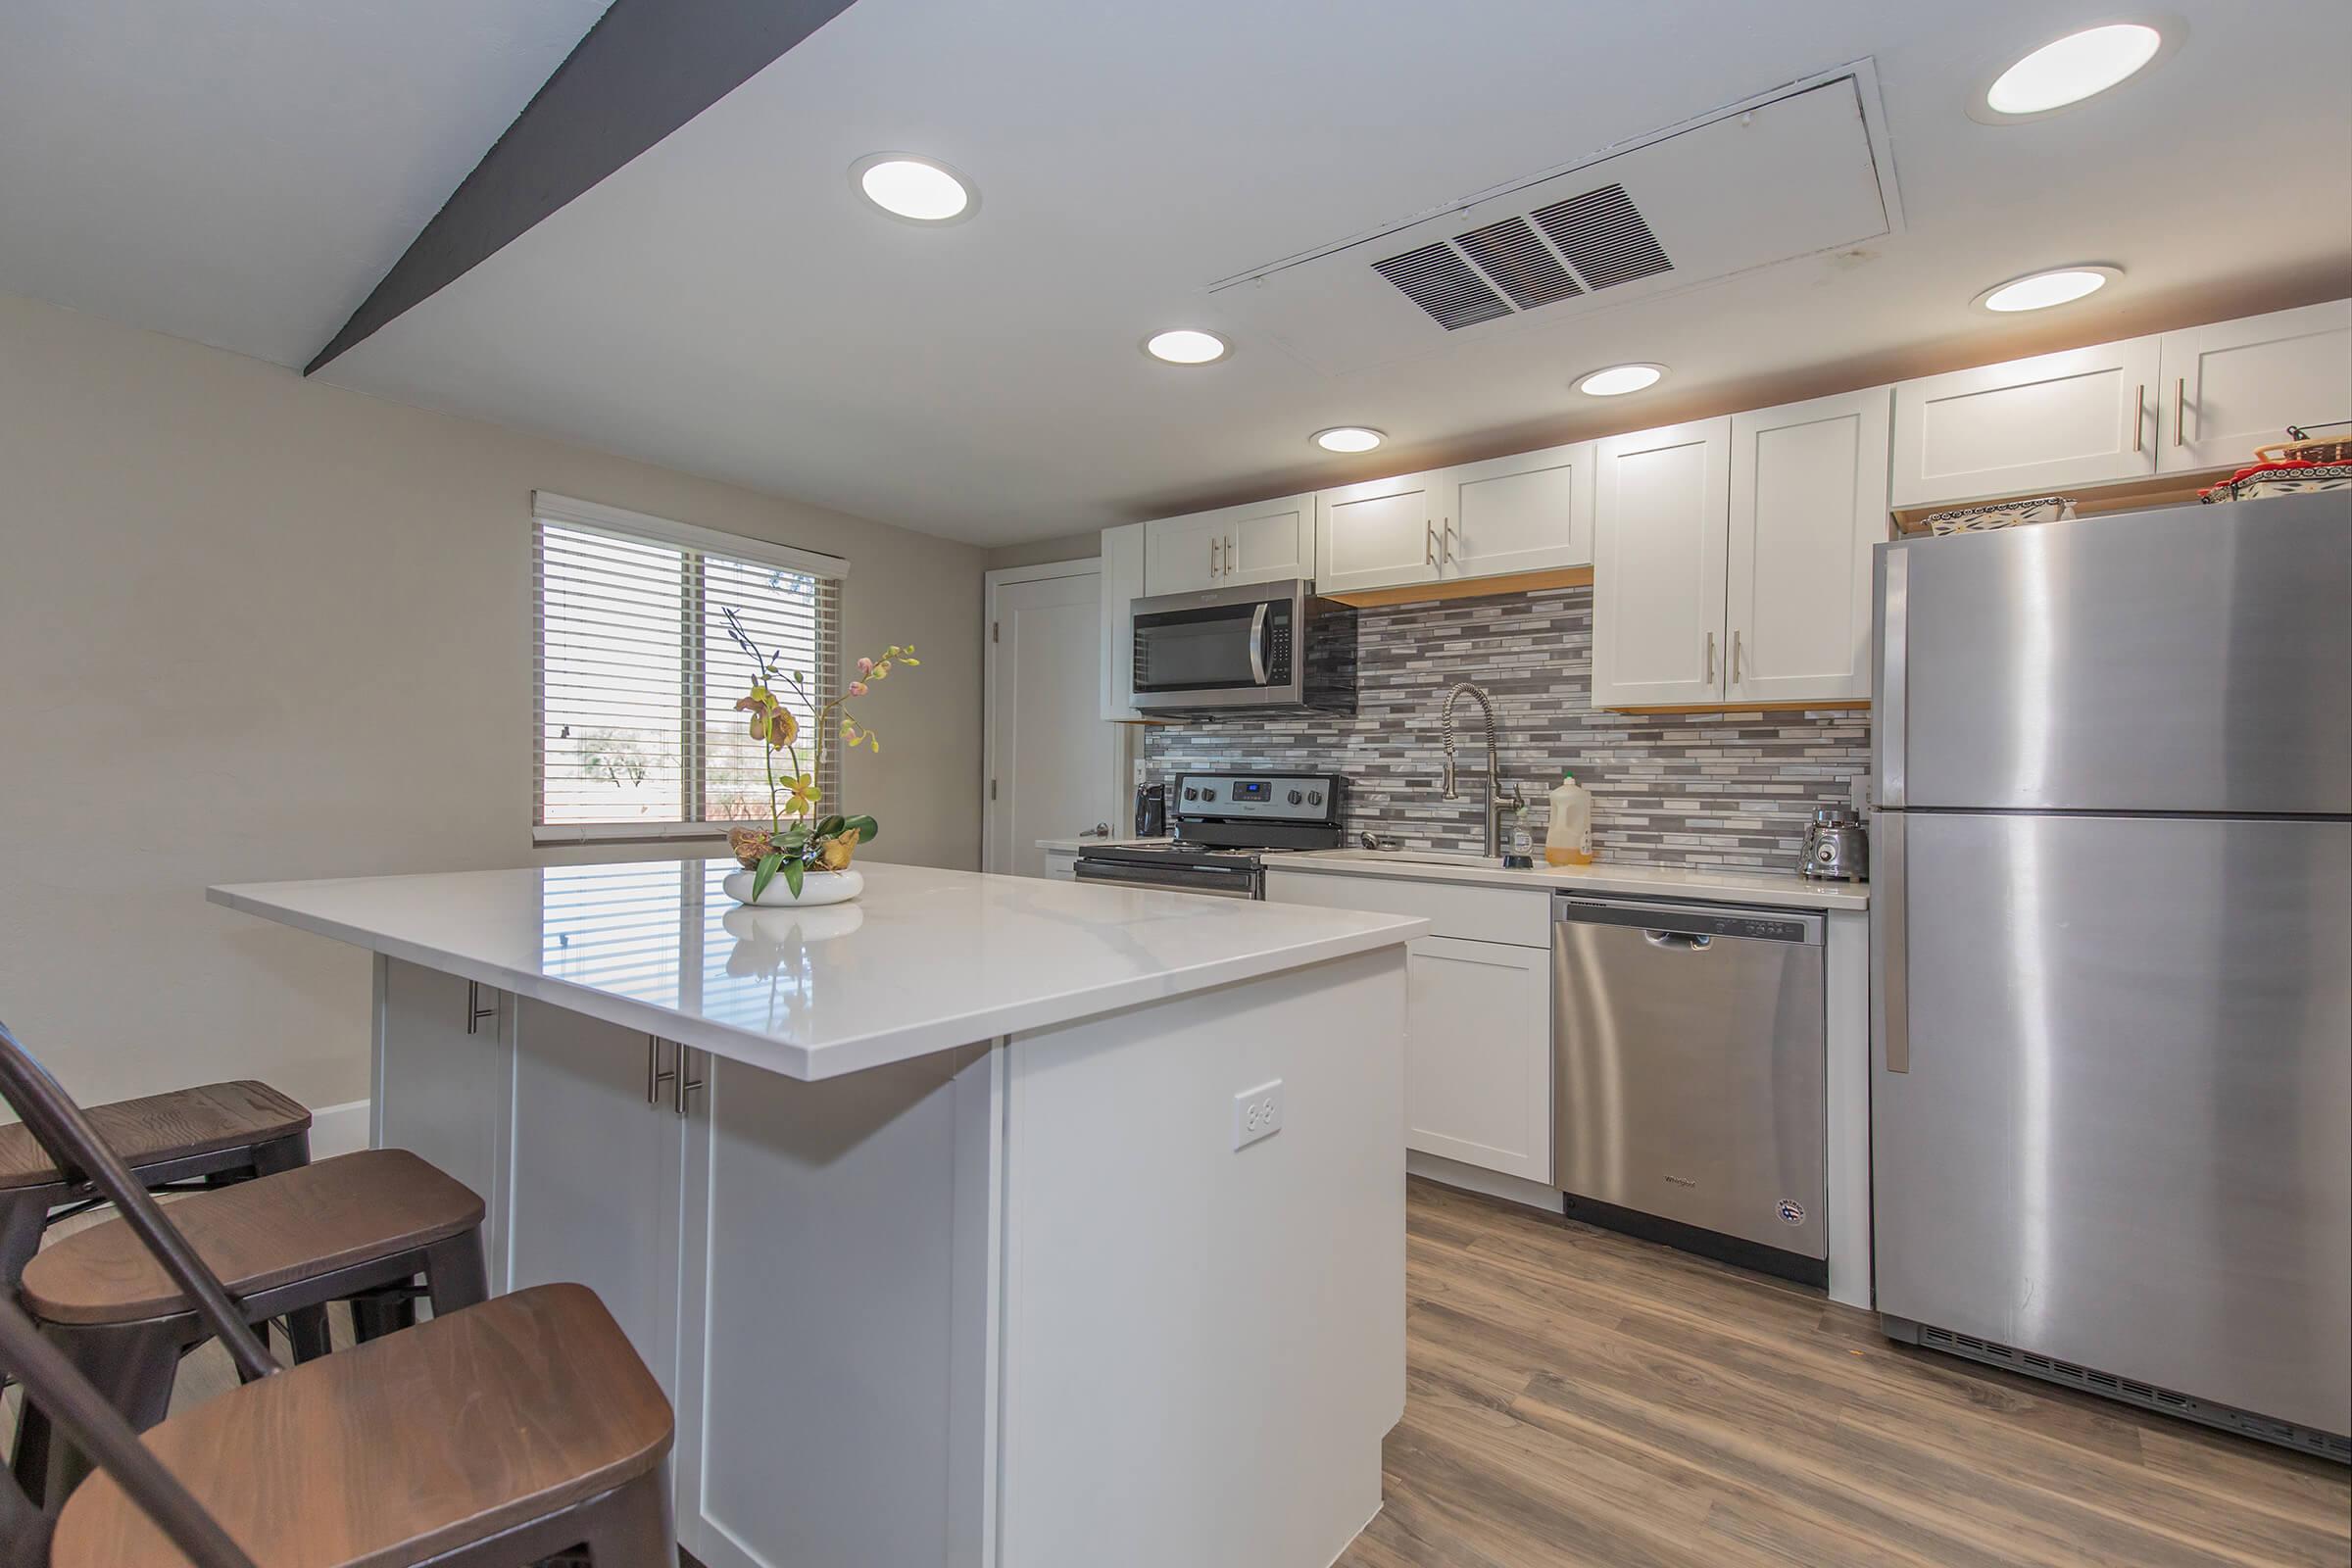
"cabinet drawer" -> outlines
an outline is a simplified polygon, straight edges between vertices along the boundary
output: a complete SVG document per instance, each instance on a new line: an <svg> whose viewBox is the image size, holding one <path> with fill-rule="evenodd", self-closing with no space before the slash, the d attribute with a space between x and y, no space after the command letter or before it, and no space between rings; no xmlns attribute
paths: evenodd
<svg viewBox="0 0 2352 1568"><path fill-rule="evenodd" d="M1409 915L1433 920L1435 936L1538 948L1549 947L1548 893L1543 888L1500 888L1268 867L1265 892L1269 902Z"/></svg>

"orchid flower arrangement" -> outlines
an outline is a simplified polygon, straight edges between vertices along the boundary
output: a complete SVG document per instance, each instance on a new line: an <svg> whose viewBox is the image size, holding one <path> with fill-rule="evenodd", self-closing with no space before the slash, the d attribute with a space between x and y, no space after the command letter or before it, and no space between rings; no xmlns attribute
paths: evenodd
<svg viewBox="0 0 2352 1568"><path fill-rule="evenodd" d="M819 704L809 689L808 672L782 668L779 654L763 656L744 629L734 610L721 607L731 635L752 661L756 673L750 690L734 707L749 714L749 734L760 743L770 799L769 829L738 826L730 830L730 844L740 863L755 871L753 898L758 899L780 871L797 900L808 869L846 870L858 844L873 842L879 831L873 816L817 815L823 794L818 784L829 739L852 750L863 747L879 754L879 736L854 715L849 704L864 697L897 666L920 667L912 646L891 645L880 659L858 658L855 675L841 695ZM787 686L800 707L815 715L805 738L797 716L774 692L777 682ZM777 754L787 755L791 771L779 778L775 765ZM809 751L804 767L803 739Z"/></svg>

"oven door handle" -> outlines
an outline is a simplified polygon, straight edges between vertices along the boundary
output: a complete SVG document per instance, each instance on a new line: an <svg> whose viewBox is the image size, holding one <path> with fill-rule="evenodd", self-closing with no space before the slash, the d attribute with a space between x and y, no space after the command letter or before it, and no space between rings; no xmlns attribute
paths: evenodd
<svg viewBox="0 0 2352 1568"><path fill-rule="evenodd" d="M1076 880L1131 887L1183 891L1229 898L1251 899L1258 897L1258 872L1254 869L1142 865L1135 862L1104 859L1091 860L1082 856L1072 867Z"/></svg>
<svg viewBox="0 0 2352 1568"><path fill-rule="evenodd" d="M1249 635L1249 653L1254 684L1262 687L1268 684L1268 675L1263 655L1264 634L1270 606L1261 601L1254 609Z"/></svg>

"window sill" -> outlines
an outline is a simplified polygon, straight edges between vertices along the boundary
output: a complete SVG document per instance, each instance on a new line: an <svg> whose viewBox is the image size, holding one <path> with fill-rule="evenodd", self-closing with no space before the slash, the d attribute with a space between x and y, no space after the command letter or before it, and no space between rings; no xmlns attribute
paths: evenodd
<svg viewBox="0 0 2352 1568"><path fill-rule="evenodd" d="M696 841L724 842L729 824L705 822L652 822L533 825L531 838L535 847Z"/></svg>

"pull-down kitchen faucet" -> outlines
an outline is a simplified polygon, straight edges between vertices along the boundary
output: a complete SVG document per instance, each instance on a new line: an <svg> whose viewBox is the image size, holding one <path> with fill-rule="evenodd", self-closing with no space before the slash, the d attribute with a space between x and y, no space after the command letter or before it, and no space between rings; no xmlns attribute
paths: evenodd
<svg viewBox="0 0 2352 1568"><path fill-rule="evenodd" d="M1506 804L1514 809L1524 808L1525 803L1515 780L1511 783L1507 800L1501 796L1495 721L1491 697L1482 687L1465 681L1454 686L1446 696L1441 715L1444 756L1442 798L1450 802L1461 798L1457 785L1453 713L1455 702L1466 694L1478 705L1484 719L1487 753L1484 856L1492 859L1500 856L1499 809Z"/></svg>

